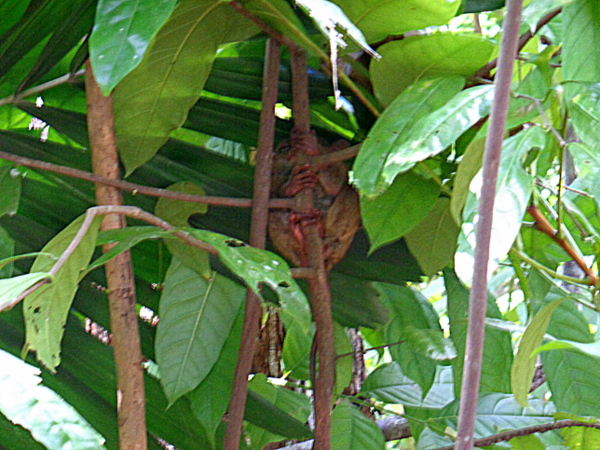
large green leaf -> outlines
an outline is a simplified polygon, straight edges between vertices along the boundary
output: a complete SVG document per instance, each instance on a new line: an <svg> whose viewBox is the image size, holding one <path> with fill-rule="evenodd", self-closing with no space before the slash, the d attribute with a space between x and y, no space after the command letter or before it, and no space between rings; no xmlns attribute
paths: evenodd
<svg viewBox="0 0 600 450"><path fill-rule="evenodd" d="M209 373L218 359L244 297L244 291L241 286L222 276L215 273L211 279L206 279L174 257L167 273L159 311L160 320L157 331L156 344L156 355L161 374L161 380L167 397L171 404L182 395L194 389Z"/></svg>
<svg viewBox="0 0 600 450"><path fill-rule="evenodd" d="M305 395L282 387L276 386L268 382L264 374L260 373L255 375L248 385L253 399L250 406L253 410L261 404L265 406L272 405L277 413L273 415L269 414L269 409L265 409L259 412L264 417L259 421L257 416L258 410L251 412L247 406L246 410L246 418L253 424L248 426L248 431L253 448L263 448L265 444L282 440L286 437L309 438L312 434L305 424L310 414L310 401Z"/></svg>
<svg viewBox="0 0 600 450"><path fill-rule="evenodd" d="M436 371L436 364L430 359L421 353L422 347L420 343L416 347L410 336L414 335L414 329L427 330L433 330L442 335L437 315L428 301L422 294L410 288L380 283L376 283L376 287L381 293L385 306L392 310L394 314L391 322L384 328L384 332L387 344L400 344L391 346L389 350L394 361L399 364L403 373L419 385L426 396L433 383Z"/></svg>
<svg viewBox="0 0 600 450"><path fill-rule="evenodd" d="M367 418L357 407L352 405L347 399L343 399L335 408L331 416L331 450L382 450L386 448L385 440L381 431L375 422Z"/></svg>
<svg viewBox="0 0 600 450"><path fill-rule="evenodd" d="M21 175L19 171L13 167L8 165L6 166L0 167L0 215L8 214L13 215L17 213L17 211L21 195Z"/></svg>
<svg viewBox="0 0 600 450"><path fill-rule="evenodd" d="M0 411L14 423L28 429L36 440L44 444L47 449L54 450L62 450L68 448L86 449L93 450L105 449L104 440L77 412L73 407L68 404L54 392L46 387L40 386L39 369L33 367L4 351L0 349L0 384L5 394L0 396Z"/></svg>
<svg viewBox="0 0 600 450"><path fill-rule="evenodd" d="M167 19L177 4L177 0L122 0L118 1L108 0L99 0L97 8L95 25L89 40L90 59L96 80L100 86L104 95L108 95L117 84L130 72L139 65L152 39Z"/></svg>
<svg viewBox="0 0 600 450"><path fill-rule="evenodd" d="M380 401L384 402L431 409L440 409L451 403L454 399L452 375L452 371L449 367L438 366L433 385L425 397L421 388L412 380L403 374L397 362L380 366L369 375L363 385L361 392L365 395L371 396Z"/></svg>
<svg viewBox="0 0 600 450"><path fill-rule="evenodd" d="M481 371L480 392L510 392L510 370L513 360L513 352L511 336L511 332L486 326L483 357ZM450 335L457 351L457 356L452 362L454 374L454 392L457 398L460 397L468 322L469 291L460 281L453 269L445 268L444 273L444 280L446 289L448 305L448 316L450 324ZM495 319L500 319L502 316L495 302L494 298L490 296L488 299L486 316Z"/></svg>
<svg viewBox="0 0 600 450"><path fill-rule="evenodd" d="M412 128L419 120L441 107L462 89L465 80L460 77L448 77L429 80L421 80L416 82L399 95L385 111L373 127L362 145L353 167L352 182L359 190L361 194L371 197L377 195L392 182L384 183L381 174L389 157L394 153L396 148L404 143Z"/></svg>
<svg viewBox="0 0 600 450"><path fill-rule="evenodd" d="M582 46L581 42L597 42L600 38L600 23L594 19L600 14L600 4L593 0L581 0L565 5L561 14L563 22L564 44L562 48L563 76L565 80L572 80L597 82L600 77L600 56L592 46Z"/></svg>
<svg viewBox="0 0 600 450"><path fill-rule="evenodd" d="M544 308L537 313L521 337L521 341L511 369L511 386L517 402L524 407L528 407L528 396L535 371L535 368L537 360L535 350L541 345L553 312L560 305L561 301L556 301L546 305Z"/></svg>
<svg viewBox="0 0 600 450"><path fill-rule="evenodd" d="M448 32L414 36L384 44L378 50L382 56L381 60L372 62L370 68L374 91L378 97L383 103L388 104L410 85L423 78L458 76L469 76L486 63L492 56L495 46L489 39L476 34L457 34Z"/></svg>
<svg viewBox="0 0 600 450"><path fill-rule="evenodd" d="M494 86L479 86L465 90L456 95L442 107L418 120L410 130L402 141L395 143L393 150L388 154L385 162L381 162L382 168L378 183L384 189L391 184L397 175L410 169L417 163L442 152L475 123L488 115L494 94Z"/></svg>
<svg viewBox="0 0 600 450"><path fill-rule="evenodd" d="M36 272L0 280L0 311L1 311L12 305L15 298L16 297L27 289L35 284L39 281L46 279L53 279L49 273L40 272Z"/></svg>
<svg viewBox="0 0 600 450"><path fill-rule="evenodd" d="M147 51L142 63L119 84L114 93L115 128L121 157L129 174L152 157L166 141L170 133L184 123L189 110L199 98L219 46L225 43L243 39L256 33L256 28L227 4L218 0L185 0L180 3L157 35L151 47Z"/></svg>
<svg viewBox="0 0 600 450"><path fill-rule="evenodd" d="M522 221L533 189L533 178L522 168L522 157L533 148L544 148L546 139L544 131L539 127L531 127L504 141L501 157L495 197L488 269L488 273L492 273L508 252L520 230ZM463 213L463 223L458 242L458 248L455 258L456 271L463 282L470 285L473 271L475 240L475 226L478 221L478 210L483 180L481 172L471 181L470 190Z"/></svg>
<svg viewBox="0 0 600 450"><path fill-rule="evenodd" d="M224 415L228 408L230 399L241 336L244 313L244 307L239 310L229 335L225 341L220 355L210 372L198 386L188 394L193 412L198 420L204 426L209 440L214 444L214 438L217 428L222 421Z"/></svg>
<svg viewBox="0 0 600 450"><path fill-rule="evenodd" d="M458 0L396 0L384 2L376 0L334 0L344 11L348 17L365 35L369 42L379 42L389 35L399 35L407 31L421 29L431 26L444 24L455 15L460 5Z"/></svg>
<svg viewBox="0 0 600 450"><path fill-rule="evenodd" d="M81 273L88 265L95 247L97 234L102 220L102 216L97 216L79 244L56 275L53 283L44 285L25 298L23 308L27 330L26 349L36 351L38 359L49 369L53 372L60 363L60 346L64 331L65 322L79 283ZM71 243L80 229L86 216L81 216L57 235L44 247L31 268L31 273L46 272L52 268L58 259Z"/></svg>
<svg viewBox="0 0 600 450"><path fill-rule="evenodd" d="M278 295L280 304L283 309L282 314L288 314L306 334L312 319L307 299L289 273L289 265L279 256L267 251L251 247L241 241L205 230L187 229L192 235L218 248L221 261L235 274L244 280L247 285L253 290L256 295L262 298L260 284L264 283Z"/></svg>
<svg viewBox="0 0 600 450"><path fill-rule="evenodd" d="M433 207L440 192L440 186L434 181L423 177L411 171L396 177L392 184L384 193L373 199L361 196L360 207L364 226L369 236L371 244L371 252L384 245L399 239L424 219Z"/></svg>
<svg viewBox="0 0 600 450"><path fill-rule="evenodd" d="M456 248L456 243L460 229L452 216L450 209L450 199L446 198L438 198L434 206L425 218L404 236L411 252L415 256L425 275L431 277L453 260L454 255Z"/></svg>

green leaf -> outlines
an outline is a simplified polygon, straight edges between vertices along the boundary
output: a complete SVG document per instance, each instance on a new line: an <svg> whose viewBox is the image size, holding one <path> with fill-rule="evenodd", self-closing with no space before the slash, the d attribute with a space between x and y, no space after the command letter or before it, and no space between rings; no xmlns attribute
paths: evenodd
<svg viewBox="0 0 600 450"><path fill-rule="evenodd" d="M515 357L511 371L511 384L515 399L521 406L528 407L528 396L535 371L535 367L537 359L535 350L540 346L554 310L560 305L561 300L549 303L537 313L523 334L520 343L517 354Z"/></svg>
<svg viewBox="0 0 600 450"><path fill-rule="evenodd" d="M399 35L407 31L423 29L430 26L443 25L455 16L460 5L460 1L454 0L449 1L441 0L394 0L383 2L376 0L334 0L345 12L349 18L366 35L368 42L379 42L389 35Z"/></svg>
<svg viewBox="0 0 600 450"><path fill-rule="evenodd" d="M531 127L520 132L504 141L501 155L494 207L488 273L492 273L508 252L520 230L523 217L532 192L533 177L522 168L522 158L531 148L545 148L545 132L539 127ZM456 271L462 281L470 286L474 261L475 235L475 225L478 221L479 198L481 194L482 176L480 171L473 179L470 186L470 190L463 213L463 223L458 242L458 248L455 258Z"/></svg>
<svg viewBox="0 0 600 450"><path fill-rule="evenodd" d="M440 331L428 329L419 329L409 325L405 328L404 333L405 340L419 353L433 360L440 361L450 360L456 358L456 351L451 340L443 337L443 335Z"/></svg>
<svg viewBox="0 0 600 450"><path fill-rule="evenodd" d="M102 231L99 235L97 244L102 245L108 243L116 244L108 251L91 263L86 270L86 274L90 272L96 268L101 266L119 254L133 247L137 244L147 239L166 238L172 238L171 233L159 229L155 227L146 226L130 227L121 229L117 229Z"/></svg>
<svg viewBox="0 0 600 450"><path fill-rule="evenodd" d="M388 104L409 86L416 81L425 78L459 76L465 77L472 74L482 66L492 57L495 47L492 41L477 34L459 34L452 32L439 32L432 34L413 36L387 43L378 48L382 56L381 61L373 61L370 66L370 70L375 94L384 104Z"/></svg>
<svg viewBox="0 0 600 450"><path fill-rule="evenodd" d="M210 372L196 388L188 394L195 417L201 422L205 429L209 440L214 444L214 439L217 428L222 422L223 416L228 409L241 337L244 314L244 308L240 307L229 334L225 341L220 355Z"/></svg>
<svg viewBox="0 0 600 450"><path fill-rule="evenodd" d="M336 322L334 322L334 343L336 355L347 355L348 356L339 357L336 361L336 372L334 390L334 395L339 395L352 382L353 368L353 356L347 354L353 352L352 344L348 335L348 330Z"/></svg>
<svg viewBox="0 0 600 450"><path fill-rule="evenodd" d="M485 143L485 138L473 140L466 150L461 161L458 166L454 180L451 202L451 213L457 224L462 224L463 210L466 203L469 192L469 187L472 180L480 170L482 165Z"/></svg>
<svg viewBox="0 0 600 450"><path fill-rule="evenodd" d="M39 281L46 279L52 280L51 274L43 272L39 273L38 272L17 276L17 277L1 279L0 282L0 312L11 305L15 298L17 296Z"/></svg>
<svg viewBox="0 0 600 450"><path fill-rule="evenodd" d="M238 312L244 296L244 289L236 283L216 273L208 280L182 263L179 259L174 257L167 272L159 310L160 321L157 328L156 343L156 356L161 374L161 381L170 404L186 393L196 388L209 373L218 359Z"/></svg>
<svg viewBox="0 0 600 450"><path fill-rule="evenodd" d="M597 82L600 72L600 55L590 46L582 46L581 42L598 42L600 38L600 23L593 19L600 15L600 4L593 0L583 0L570 3L564 6L561 14L563 23L564 42L562 48L563 72L564 80L572 80Z"/></svg>
<svg viewBox="0 0 600 450"><path fill-rule="evenodd" d="M140 65L120 82L114 93L115 124L120 155L129 174L150 159L166 141L170 133L184 123L190 109L198 100L213 63L219 45L249 37L256 32L256 28L224 2L217 0L184 0L177 7L159 32Z"/></svg>
<svg viewBox="0 0 600 450"><path fill-rule="evenodd" d="M370 420L346 399L343 399L336 407L332 413L331 418L331 450L384 450L386 447L385 440L381 431L375 422Z"/></svg>
<svg viewBox="0 0 600 450"><path fill-rule="evenodd" d="M311 315L307 300L303 293L291 276L286 262L279 256L267 251L251 247L241 241L216 233L204 230L192 229L186 229L191 235L218 248L220 260L235 274L244 280L259 298L262 298L260 284L265 283L278 295L283 314L290 314L296 321L306 333L311 322Z"/></svg>
<svg viewBox="0 0 600 450"><path fill-rule="evenodd" d="M413 228L424 219L433 207L440 192L440 186L434 181L423 177L413 172L406 172L396 178L391 186L384 193L373 199L361 196L360 203L360 208L364 226L368 234L371 244L370 253L390 242L396 241Z"/></svg>
<svg viewBox="0 0 600 450"><path fill-rule="evenodd" d="M597 412L600 408L600 381L596 374L600 371L600 362L597 358L593 358L576 351L564 349L541 353L542 362L547 381L552 393L552 399L558 410L582 416L597 416Z"/></svg>
<svg viewBox="0 0 600 450"><path fill-rule="evenodd" d="M195 203L172 199L163 198L159 198L155 207L155 215L166 221L175 227L187 226L189 217L193 214L205 214L208 210L208 205L200 203ZM195 270L206 278L210 277L209 255L206 251L190 246L178 240L167 240L165 243L171 254L178 257L182 262ZM195 184L188 182L179 182L167 187L168 191L200 195L206 195L205 190Z"/></svg>
<svg viewBox="0 0 600 450"><path fill-rule="evenodd" d="M600 448L600 430L595 428L577 427L568 427L561 430L561 433L567 446L572 449L578 448L585 449Z"/></svg>
<svg viewBox="0 0 600 450"><path fill-rule="evenodd" d="M0 226L0 278L7 278L11 276L13 272L13 262L34 255L25 255L13 256L14 254L15 241L12 239L4 228ZM0 305L0 310L4 309Z"/></svg>
<svg viewBox="0 0 600 450"><path fill-rule="evenodd" d="M37 357L52 373L60 363L60 346L68 313L77 290L81 272L88 266L94 249L99 227L102 221L102 216L96 216L87 232L77 247L55 276L54 282L41 287L25 298L23 309L26 327L26 340L25 349L37 351ZM38 272L48 272L71 243L79 231L86 216L84 214L74 221L57 235L42 249L42 253L37 257L31 268L31 274Z"/></svg>
<svg viewBox="0 0 600 450"><path fill-rule="evenodd" d="M118 1L110 0L99 0L97 7L95 24L89 40L90 59L95 77L104 95L108 95L117 84L140 63L152 39L165 22L177 4L177 0L122 0Z"/></svg>
<svg viewBox="0 0 600 450"><path fill-rule="evenodd" d="M386 187L381 179L381 174L385 167L385 163L398 146L403 144L411 129L419 120L441 107L464 87L464 79L460 77L447 77L428 80L419 80L409 87L390 104L377 121L362 145L353 167L352 182L359 190L361 194L370 197L376 196L383 191Z"/></svg>
<svg viewBox="0 0 600 450"><path fill-rule="evenodd" d="M510 369L513 362L513 353L511 332L487 326L485 330L484 350L481 371L480 392L510 392ZM450 324L450 336L457 351L457 356L452 362L454 374L454 391L456 398L460 397L468 322L469 291L460 281L453 269L448 268L444 270L444 281L446 289L448 305L448 316ZM499 320L502 316L493 297L488 296L486 317Z"/></svg>
<svg viewBox="0 0 600 450"><path fill-rule="evenodd" d="M548 448L540 440L537 436L533 435L528 435L526 436L518 436L513 438L509 441L512 446L513 450L545 450Z"/></svg>
<svg viewBox="0 0 600 450"><path fill-rule="evenodd" d="M257 373L249 383L248 400L244 418L254 426L248 426L253 448L262 448L266 443L278 441L286 438L308 439L312 437L312 433L305 423L310 415L310 401L305 395L269 383L263 373ZM255 427L261 427L261 430Z"/></svg>
<svg viewBox="0 0 600 450"><path fill-rule="evenodd" d="M494 86L487 85L474 87L461 92L443 106L432 113L420 119L411 129L403 141L397 143L393 151L389 153L382 170L380 178L381 185L385 187L389 186L397 175L410 169L417 163L441 152L454 142L465 131L477 122L488 115L494 94Z"/></svg>
<svg viewBox="0 0 600 450"><path fill-rule="evenodd" d="M453 260L454 255L456 248L456 243L460 229L452 216L450 209L451 204L451 200L447 198L438 198L427 216L417 225L405 235L406 242L412 254L417 260L425 275L431 277L437 273Z"/></svg>
<svg viewBox="0 0 600 450"><path fill-rule="evenodd" d="M360 392L383 402L432 409L440 409L451 403L454 399L452 373L452 368L445 366L438 366L432 386L424 399L422 389L402 372L398 363L394 362L377 367L366 379Z"/></svg>
<svg viewBox="0 0 600 450"><path fill-rule="evenodd" d="M441 331L437 315L428 301L422 294L410 288L381 283L377 283L376 287L381 293L384 305L393 311L392 320L384 329L387 344L400 344L391 346L389 350L393 360L399 364L403 373L419 385L426 395L434 381L436 370L436 364L420 352L421 348L415 348L412 342L407 339L407 331L409 327L425 330Z"/></svg>
<svg viewBox="0 0 600 450"><path fill-rule="evenodd" d="M18 208L21 196L21 175L17 169L11 166L0 167L0 216L7 214L9 215L13 215L17 213Z"/></svg>
<svg viewBox="0 0 600 450"><path fill-rule="evenodd" d="M568 349L578 351L583 354L589 356L596 358L600 358L600 342L588 343L584 343L572 341L562 340L556 340L547 343L539 347L532 353L532 357L543 351L547 351L561 349Z"/></svg>
<svg viewBox="0 0 600 450"><path fill-rule="evenodd" d="M35 440L43 444L49 450L62 450L67 448L96 450L105 449L104 440L76 410L50 389L40 385L40 370L27 364L21 360L0 349L0 384L4 393L0 398L0 410L8 419L30 431Z"/></svg>

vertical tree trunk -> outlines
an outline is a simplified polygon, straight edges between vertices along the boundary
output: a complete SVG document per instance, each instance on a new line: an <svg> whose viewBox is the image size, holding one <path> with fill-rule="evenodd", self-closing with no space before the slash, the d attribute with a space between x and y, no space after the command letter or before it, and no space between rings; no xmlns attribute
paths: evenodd
<svg viewBox="0 0 600 450"><path fill-rule="evenodd" d="M135 286L130 254L127 250L105 264L110 311L111 330L117 379L117 400L120 448L124 450L143 450L147 448L145 409L145 396L142 361L136 304ZM87 61L86 68L87 118L92 157L93 170L95 174L114 179L120 179L119 161L116 144L111 96L103 96L92 72L91 64ZM98 205L122 205L122 195L120 189L96 184L96 200ZM125 226L124 216L107 215L102 224L101 230L120 228ZM108 251L112 246L107 244L103 248L104 252Z"/></svg>

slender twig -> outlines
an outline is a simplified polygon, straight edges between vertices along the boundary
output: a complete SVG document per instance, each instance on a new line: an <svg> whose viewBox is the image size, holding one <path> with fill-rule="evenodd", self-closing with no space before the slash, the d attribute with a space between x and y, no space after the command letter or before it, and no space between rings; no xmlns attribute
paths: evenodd
<svg viewBox="0 0 600 450"><path fill-rule="evenodd" d="M40 93L51 88L64 84L73 82L76 78L84 75L86 70L82 69L74 73L70 73L62 76L55 79L23 91L16 95L13 95L0 99L0 106L13 103L23 98L31 95L35 95Z"/></svg>
<svg viewBox="0 0 600 450"><path fill-rule="evenodd" d="M477 447L486 447L502 441L508 441L516 437L531 435L535 433L543 433L553 430L571 427L580 427L600 429L600 422L591 423L574 420L559 420L559 421L543 424L507 431L483 438L481 438L474 440L473 445ZM458 447L454 445L448 445L450 446L439 447L431 450L453 450Z"/></svg>
<svg viewBox="0 0 600 450"><path fill-rule="evenodd" d="M256 158L257 162L254 181L254 195L250 236L250 244L258 248L265 248L273 156L273 146L275 122L275 106L277 101L281 46L277 41L269 38L265 52L265 63L263 77L262 107L260 120L259 141ZM248 288L246 298L245 313L239 352L234 378L234 382L228 412L228 421L224 443L224 448L237 450L239 446L247 395L248 383L248 376L251 370L256 346L259 335L259 327L262 310L260 300L252 290Z"/></svg>
<svg viewBox="0 0 600 450"><path fill-rule="evenodd" d="M457 450L470 450L473 446L473 438L480 381L485 329L485 320L487 304L488 265L490 254L490 244L498 171L510 97L510 88L515 57L517 52L517 44L522 6L522 0L508 0L498 66L495 94L489 121L490 125L486 141L483 164L483 183L479 205L479 221L477 225L476 240L474 255L473 284L470 291L469 306L469 317L460 403L457 437Z"/></svg>
<svg viewBox="0 0 600 450"><path fill-rule="evenodd" d="M598 277L591 268L589 268L583 259L566 240L565 238L558 236L556 228L555 230L536 206L528 206L527 211L535 221L536 229L537 229L548 236L562 248L577 264L587 276L586 280L582 280L580 281L593 286L598 282Z"/></svg>
<svg viewBox="0 0 600 450"><path fill-rule="evenodd" d="M71 177L93 182L95 183L113 187L136 194L179 200L197 203L236 207L252 207L252 199L211 196L207 196L175 192L164 189L149 187L121 180L112 179L88 172L64 166L19 156L0 151L0 158L14 163L18 165L35 168L65 175ZM293 205L291 199L271 199L269 202L269 208L289 208Z"/></svg>
<svg viewBox="0 0 600 450"><path fill-rule="evenodd" d="M287 47L291 50L296 51L302 50L298 44L285 36L248 9L241 3L236 0L230 2L231 7L253 22L263 31L271 37ZM353 93L367 108L375 117L379 117L381 113L377 107L371 102L348 76L345 72L340 72L339 77L350 89ZM298 36L306 46L323 61L329 65L329 55L311 40L306 38L303 34ZM332 64L336 63L334 60Z"/></svg>
<svg viewBox="0 0 600 450"><path fill-rule="evenodd" d="M405 342L406 341L402 340L393 343L376 346L365 349L359 352L352 352L344 353L336 355L336 359L338 359L344 357L352 356L357 353L363 354L370 351L378 350L388 348L394 346L399 345Z"/></svg>

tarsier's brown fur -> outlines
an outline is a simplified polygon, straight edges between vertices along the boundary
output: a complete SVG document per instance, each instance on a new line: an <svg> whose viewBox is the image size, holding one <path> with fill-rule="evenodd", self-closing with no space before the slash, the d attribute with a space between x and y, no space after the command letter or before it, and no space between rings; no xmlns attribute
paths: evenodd
<svg viewBox="0 0 600 450"><path fill-rule="evenodd" d="M301 146L296 145L293 138L282 141L275 150L271 191L271 197L276 198L292 197L301 190L313 188L314 220L321 221L324 260L327 271L340 261L346 253L356 232L361 226L358 194L348 183L348 173L345 163L338 161L325 166L299 165L299 156L302 151ZM305 252L301 247L301 242L294 231L294 214L288 210L271 210L269 220L269 233L274 245L282 255L297 266L303 265L302 256ZM342 149L348 146L348 142L339 140L328 146L319 141L315 156Z"/></svg>

